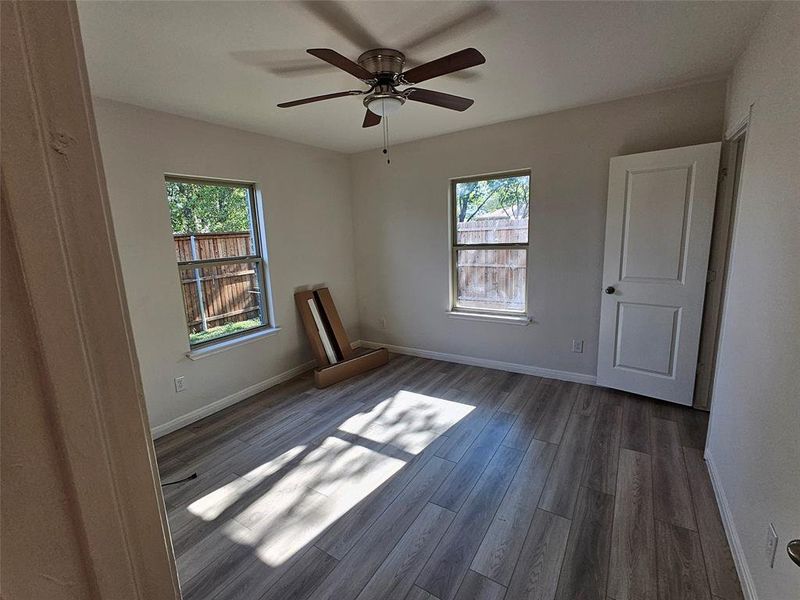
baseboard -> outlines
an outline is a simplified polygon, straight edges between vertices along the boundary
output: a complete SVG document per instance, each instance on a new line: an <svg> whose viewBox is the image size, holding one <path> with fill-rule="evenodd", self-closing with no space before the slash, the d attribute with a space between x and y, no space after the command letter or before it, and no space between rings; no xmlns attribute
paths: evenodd
<svg viewBox="0 0 800 600"><path fill-rule="evenodd" d="M750 571L725 493L716 470L710 450L706 448L704 456L726 535L729 544L736 569L742 586L742 590L745 600L759 600L757 595Z"/></svg>
<svg viewBox="0 0 800 600"><path fill-rule="evenodd" d="M277 375L247 387L226 397L222 398L163 424L151 428L151 434L154 440L197 421L214 413L292 378L311 369L315 366L315 362L311 361L300 365Z"/></svg>
<svg viewBox="0 0 800 600"><path fill-rule="evenodd" d="M385 347L391 352L443 361L494 369L560 380L594 385L597 381L595 376L566 371L556 370L514 363L454 354L380 343L365 340L361 340L354 343L361 347L372 348Z"/></svg>

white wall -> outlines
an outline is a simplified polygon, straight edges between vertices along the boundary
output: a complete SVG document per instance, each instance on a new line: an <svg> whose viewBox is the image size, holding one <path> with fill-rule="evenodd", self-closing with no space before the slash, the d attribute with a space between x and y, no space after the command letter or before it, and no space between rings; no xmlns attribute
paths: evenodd
<svg viewBox="0 0 800 600"><path fill-rule="evenodd" d="M596 370L604 233L609 159L613 156L721 140L725 87L721 81L539 116L400 145L391 149L391 166L387 166L378 150L355 155L352 160L356 252L362 339L594 376ZM529 309L536 321L528 327L451 319L444 313L448 307L449 240L448 235L448 179L520 168L532 168L531 250L529 254ZM586 340L582 355L570 352L572 338ZM380 318L386 317L386 329L381 329ZM402 127L401 116L391 126Z"/></svg>
<svg viewBox="0 0 800 600"><path fill-rule="evenodd" d="M708 447L751 580L759 600L785 600L798 597L800 570L788 560L785 547L790 539L800 537L800 322L800 4L779 3L770 9L736 66L729 85L726 130L733 127L748 115L750 104L754 104L745 151L714 391ZM775 569L770 570L764 551L769 521L774 522L780 537Z"/></svg>
<svg viewBox="0 0 800 600"><path fill-rule="evenodd" d="M158 427L309 361L310 355L294 306L293 293L298 286L328 283L346 328L354 340L358 337L348 157L340 154L111 101L95 99L95 111L123 276L151 425ZM188 341L163 180L165 172L258 182L263 192L276 321L283 330L276 335L196 361L187 360ZM173 380L178 374L186 377L186 391L175 394Z"/></svg>

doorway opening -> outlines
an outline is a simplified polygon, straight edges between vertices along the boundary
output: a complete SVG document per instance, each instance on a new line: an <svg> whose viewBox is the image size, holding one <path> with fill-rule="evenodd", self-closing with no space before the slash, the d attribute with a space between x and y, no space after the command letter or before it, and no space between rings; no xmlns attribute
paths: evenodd
<svg viewBox="0 0 800 600"><path fill-rule="evenodd" d="M721 319L724 309L728 273L736 219L736 212L747 133L746 122L723 142L717 199L709 259L708 272L693 404L694 408L708 411L711 407L714 378L720 335Z"/></svg>

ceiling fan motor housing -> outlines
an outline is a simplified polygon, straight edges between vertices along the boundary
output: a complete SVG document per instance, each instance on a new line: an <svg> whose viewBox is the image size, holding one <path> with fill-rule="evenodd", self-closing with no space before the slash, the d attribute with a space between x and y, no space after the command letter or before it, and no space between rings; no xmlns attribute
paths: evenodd
<svg viewBox="0 0 800 600"><path fill-rule="evenodd" d="M405 55L398 50L381 48L366 51L357 58L358 64L368 71L375 74L381 83L385 80L390 80L394 82L398 76L402 73L405 61Z"/></svg>
<svg viewBox="0 0 800 600"><path fill-rule="evenodd" d="M375 74L377 80L369 94L364 99L364 105L373 113L380 116L385 116L399 109L406 100L394 87L403 71L405 60L404 54L394 49L379 48L367 51L360 55L357 61L360 66Z"/></svg>

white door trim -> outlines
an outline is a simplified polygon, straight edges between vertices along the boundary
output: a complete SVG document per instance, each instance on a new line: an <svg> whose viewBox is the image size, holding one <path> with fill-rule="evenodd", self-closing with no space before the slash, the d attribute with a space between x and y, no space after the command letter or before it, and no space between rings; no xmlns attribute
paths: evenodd
<svg viewBox="0 0 800 600"><path fill-rule="evenodd" d="M55 437L70 479L76 528L81 534L86 572L99 598L130 599L178 599L180 593L130 326L97 139L75 2L2 1L2 163L4 202L17 245L40 350Z"/></svg>

